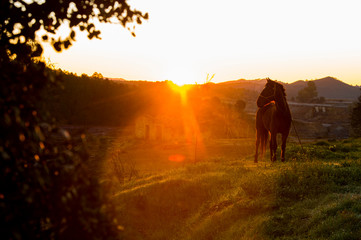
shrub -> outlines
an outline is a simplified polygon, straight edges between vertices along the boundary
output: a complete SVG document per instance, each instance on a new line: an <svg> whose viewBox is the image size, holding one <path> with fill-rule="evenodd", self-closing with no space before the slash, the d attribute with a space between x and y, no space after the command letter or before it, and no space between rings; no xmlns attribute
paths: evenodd
<svg viewBox="0 0 361 240"><path fill-rule="evenodd" d="M139 177L138 176L138 172L136 168L134 160L125 157L124 153L122 151L118 150L113 152L110 160L113 171L114 176L118 179L119 183L122 184L127 180L129 181L133 178Z"/></svg>
<svg viewBox="0 0 361 240"><path fill-rule="evenodd" d="M85 142L85 135L71 137L69 133L56 127L52 123L45 124L49 119L46 113L39 110L38 104L41 100L41 91L55 83L57 75L45 67L45 64L32 62L24 63L2 58L0 66L1 77L0 86L1 97L0 102L0 131L2 135L0 143L0 234L4 239L105 239L117 237L119 233L114 222L115 216L112 216L112 207L109 203L96 178L90 174L86 166L88 158Z"/></svg>

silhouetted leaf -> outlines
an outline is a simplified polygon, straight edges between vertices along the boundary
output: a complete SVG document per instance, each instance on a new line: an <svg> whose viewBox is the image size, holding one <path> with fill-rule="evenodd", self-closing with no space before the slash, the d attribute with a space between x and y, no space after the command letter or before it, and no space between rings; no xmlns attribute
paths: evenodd
<svg viewBox="0 0 361 240"><path fill-rule="evenodd" d="M72 43L68 40L66 40L66 42L65 40L63 44L65 49L67 49L71 44Z"/></svg>
<svg viewBox="0 0 361 240"><path fill-rule="evenodd" d="M60 52L61 50L61 42L58 41L54 43L53 46L56 51Z"/></svg>
<svg viewBox="0 0 361 240"><path fill-rule="evenodd" d="M95 25L91 23L91 25L90 23L87 27L87 31L91 31L94 27L95 29Z"/></svg>
<svg viewBox="0 0 361 240"><path fill-rule="evenodd" d="M70 34L70 38L73 40L75 40L75 32L73 29Z"/></svg>

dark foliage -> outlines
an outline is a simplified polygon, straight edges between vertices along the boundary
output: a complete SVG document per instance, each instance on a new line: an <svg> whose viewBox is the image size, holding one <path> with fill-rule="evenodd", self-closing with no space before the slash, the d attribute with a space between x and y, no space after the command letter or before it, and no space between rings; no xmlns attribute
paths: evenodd
<svg viewBox="0 0 361 240"><path fill-rule="evenodd" d="M41 56L42 48L36 37L36 32L41 29L45 30L42 41L50 41L57 51L68 48L75 40L74 28L78 28L82 31L87 31L89 39L98 38L100 33L92 22L95 17L101 22L109 22L115 17L124 27L129 23L135 22L140 23L149 16L134 10L124 1L107 1L101 0L79 1L25 1L11 0L0 2L0 159L0 239L115 239L120 236L119 231L123 228L118 225L113 209L95 176L91 175L86 166L88 158L85 133L75 137L54 125L51 117L42 105L43 94L59 87L58 83L62 75L47 68L44 63L34 61L34 57ZM67 24L71 31L65 39L56 39L55 35L61 24Z"/></svg>
<svg viewBox="0 0 361 240"><path fill-rule="evenodd" d="M11 0L9 1L0 1L0 45L4 47L12 53L23 59L29 56L40 56L42 52L41 44L36 41L35 33L41 29L45 30L42 40L51 42L56 51L60 51L69 47L75 42L76 32L73 30L77 28L81 31L87 31L89 39L96 38L100 38L100 32L93 23L93 19L98 19L100 22L107 23L114 21L114 19L124 27L134 22L141 24L143 19L148 19L148 15L132 9L125 0L117 1L92 0L86 1L63 0L61 1L26 1ZM71 30L68 36L63 39L60 38L56 39L56 34L59 28L63 24L67 25ZM134 32L131 33L135 36Z"/></svg>
<svg viewBox="0 0 361 240"><path fill-rule="evenodd" d="M85 135L72 137L65 131L45 122L48 120L45 112L39 111L40 91L45 90L55 83L49 80L57 78L57 74L47 69L43 63L20 64L15 61L6 61L2 59L0 69L2 73L0 82L1 96L1 108L0 130L2 134L0 142L0 220L1 228L0 235L5 239L64 239L84 237L88 239L103 239L115 237L117 230L112 222L113 218L109 218L104 215L111 206L107 204L106 196L102 192L96 179L90 176L85 165L88 158L85 142Z"/></svg>
<svg viewBox="0 0 361 240"><path fill-rule="evenodd" d="M43 107L48 110L61 124L71 124L87 126L92 125L117 126L124 126L131 121L140 110L144 104L141 100L140 93L137 92L138 88L117 82L97 77L90 77L86 75L78 76L71 74L58 71L58 74L62 76L62 84L63 88L53 88L43 94L46 99L46 103Z"/></svg>

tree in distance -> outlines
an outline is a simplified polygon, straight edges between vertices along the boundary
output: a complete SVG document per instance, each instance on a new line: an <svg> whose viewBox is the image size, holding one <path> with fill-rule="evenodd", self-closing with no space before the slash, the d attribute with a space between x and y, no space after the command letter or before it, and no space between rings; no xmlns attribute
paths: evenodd
<svg viewBox="0 0 361 240"><path fill-rule="evenodd" d="M317 94L317 89L314 81L307 81L307 86L299 91L297 96L297 100L300 102L311 102L315 99L317 98L318 92Z"/></svg>

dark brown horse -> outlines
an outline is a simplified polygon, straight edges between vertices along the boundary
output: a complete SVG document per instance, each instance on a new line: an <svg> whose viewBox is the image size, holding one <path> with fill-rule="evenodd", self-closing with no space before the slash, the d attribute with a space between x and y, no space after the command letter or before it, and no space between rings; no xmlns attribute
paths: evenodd
<svg viewBox="0 0 361 240"><path fill-rule="evenodd" d="M270 157L272 162L276 161L277 139L277 133L282 133L281 160L285 162L285 155L286 141L289 134L292 119L288 104L286 100L286 96L284 87L278 82L268 79L265 87L258 98L257 101L258 110L256 116L256 128L257 132L256 149L255 157L254 161L257 162L258 160L258 148L261 143L261 156L265 151L267 143L269 132L271 136L270 143Z"/></svg>

